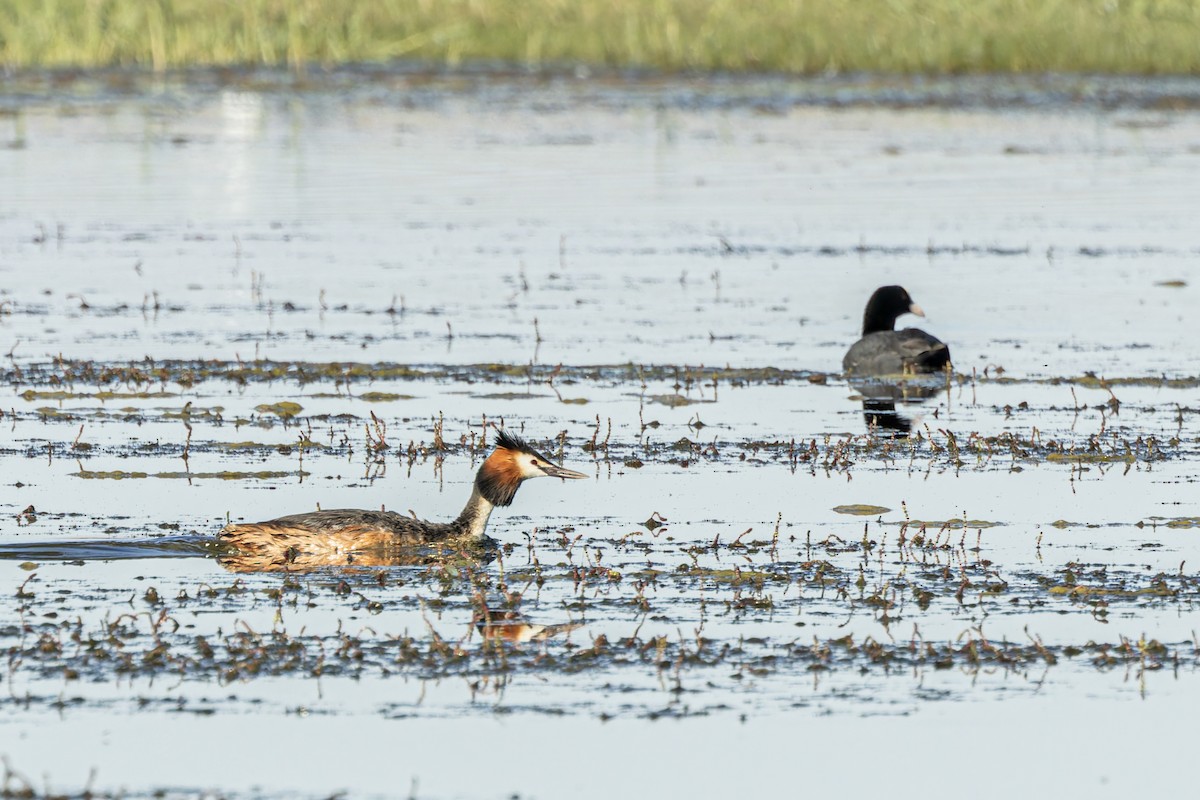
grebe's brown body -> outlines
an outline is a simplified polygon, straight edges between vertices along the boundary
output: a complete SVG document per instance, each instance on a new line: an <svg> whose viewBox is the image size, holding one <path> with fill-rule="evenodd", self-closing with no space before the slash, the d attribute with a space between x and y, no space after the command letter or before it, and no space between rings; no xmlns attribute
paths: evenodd
<svg viewBox="0 0 1200 800"><path fill-rule="evenodd" d="M431 522L392 512L351 509L324 510L287 516L264 522L228 525L218 533L218 539L222 544L237 551L239 556L252 556L248 563L261 564L264 570L284 568L290 563L298 567L308 566L371 563L383 552L414 546L443 543L479 544L484 542L487 523L494 506L510 506L522 481L537 477L580 479L588 476L556 465L515 435L500 431L494 450L478 471L470 497L459 516L451 522Z"/></svg>

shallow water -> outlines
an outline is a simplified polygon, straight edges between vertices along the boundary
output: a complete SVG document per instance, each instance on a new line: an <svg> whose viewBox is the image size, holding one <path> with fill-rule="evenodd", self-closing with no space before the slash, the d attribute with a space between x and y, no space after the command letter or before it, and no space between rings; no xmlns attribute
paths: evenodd
<svg viewBox="0 0 1200 800"><path fill-rule="evenodd" d="M1194 186L1200 178L1200 113L1130 103L1112 108L1042 105L889 108L745 100L746 87L711 87L705 103L674 102L685 88L498 81L470 91L399 78L385 90L339 93L168 86L132 95L27 96L0 116L0 348L9 351L0 443L0 644L8 665L0 715L0 755L35 785L79 792L93 767L104 791L269 795L600 796L652 786L665 768L684 791L700 796L793 786L798 751L809 784L838 788L866 757L889 772L912 768L896 742L935 742L938 776L973 782L991 764L988 796L1008 796L1022 781L1105 796L1188 781L1175 754L1199 691L1196 551L1200 363L1187 317L1197 300ZM262 519L316 507L380 507L446 518L458 512L482 456L485 423L502 420L594 481L529 483L488 529L504 546L495 560L422 554L404 563L280 576L216 557L209 538L228 519ZM867 427L859 389L837 375L870 290L901 281L931 316L920 324L951 344L957 375L921 386L927 402L900 404L913 436ZM518 605L531 625L570 625L544 639L502 646L477 619L482 599L499 615ZM510 774L462 768L463 754L519 740L537 764ZM1091 736L1089 748L1064 747L1062 730L1155 730L1154 742ZM221 775L184 754L191 740L223 743ZM754 769L698 769L701 758Z"/></svg>

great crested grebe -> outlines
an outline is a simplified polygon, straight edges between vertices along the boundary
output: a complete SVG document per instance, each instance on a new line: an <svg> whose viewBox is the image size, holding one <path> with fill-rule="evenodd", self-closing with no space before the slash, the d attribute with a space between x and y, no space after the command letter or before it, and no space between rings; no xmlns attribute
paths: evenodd
<svg viewBox="0 0 1200 800"><path fill-rule="evenodd" d="M293 562L300 564L354 564L356 553L444 542L483 544L488 520L494 506L510 506L523 480L542 477L583 480L588 475L558 466L515 435L500 430L493 451L478 470L470 498L457 518L448 523L428 522L393 512L352 509L325 510L287 516L264 522L228 525L217 534L218 542L241 553L262 557L263 562L280 566Z"/></svg>
<svg viewBox="0 0 1200 800"><path fill-rule="evenodd" d="M863 319L862 338L852 345L842 361L846 375L869 376L937 372L950 364L950 351L945 343L920 329L908 328L898 331L894 330L896 318L908 312L924 318L924 312L913 300L904 288L895 285L881 287L872 294L866 306Z"/></svg>

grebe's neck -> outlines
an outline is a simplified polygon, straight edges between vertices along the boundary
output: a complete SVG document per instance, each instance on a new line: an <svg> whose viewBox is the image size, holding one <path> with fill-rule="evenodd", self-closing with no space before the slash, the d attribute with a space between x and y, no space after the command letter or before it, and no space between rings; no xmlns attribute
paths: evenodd
<svg viewBox="0 0 1200 800"><path fill-rule="evenodd" d="M455 536L472 539L477 541L483 539L488 521L494 505L486 499L480 491L479 485L475 484L470 497L459 516L451 525L455 532Z"/></svg>

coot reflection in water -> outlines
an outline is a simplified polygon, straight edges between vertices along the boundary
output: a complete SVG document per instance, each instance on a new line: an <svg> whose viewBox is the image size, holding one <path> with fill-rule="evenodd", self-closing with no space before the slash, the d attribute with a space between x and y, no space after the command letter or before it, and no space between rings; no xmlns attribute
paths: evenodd
<svg viewBox="0 0 1200 800"><path fill-rule="evenodd" d="M895 383L876 380L850 380L849 385L860 393L856 399L861 399L864 418L867 428L895 438L907 437L916 423L921 417L920 406L945 389L944 384L918 383L903 381Z"/></svg>

